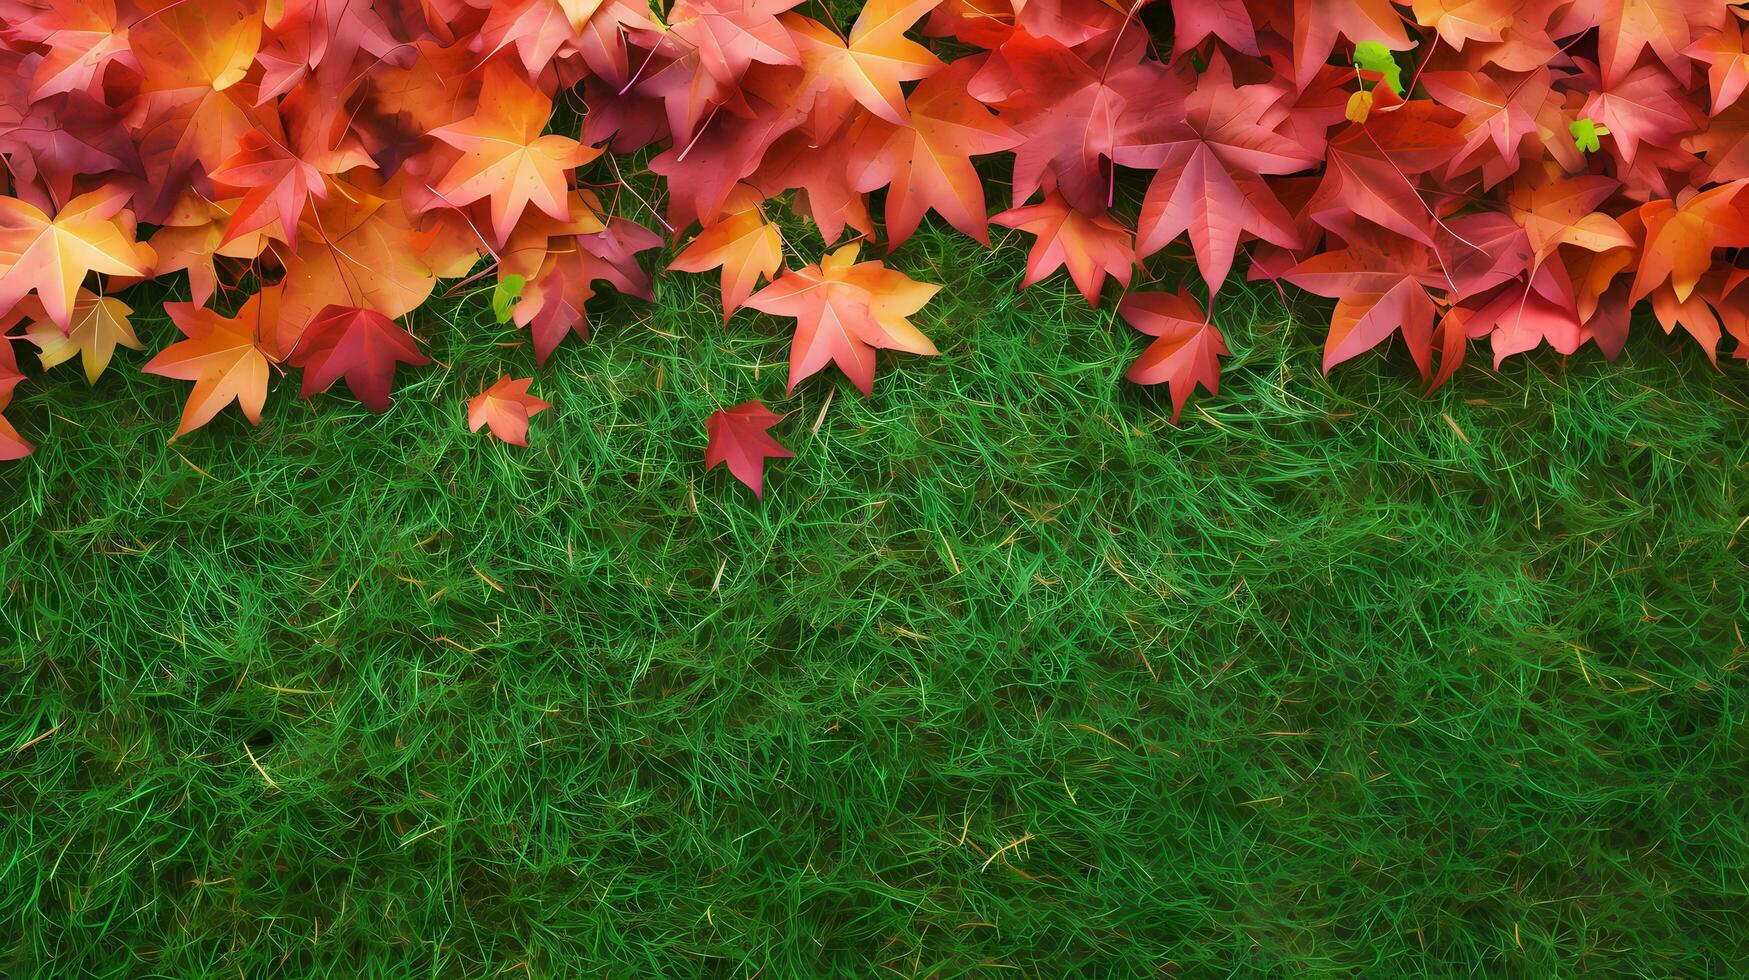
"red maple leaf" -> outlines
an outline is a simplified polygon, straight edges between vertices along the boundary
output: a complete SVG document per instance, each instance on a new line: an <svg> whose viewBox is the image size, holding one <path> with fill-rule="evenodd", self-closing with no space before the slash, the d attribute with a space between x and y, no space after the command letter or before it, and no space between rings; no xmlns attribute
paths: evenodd
<svg viewBox="0 0 1749 980"><path fill-rule="evenodd" d="M307 327L289 359L292 365L305 369L300 393L305 398L328 389L343 376L351 392L366 406L378 414L387 410L397 362L418 366L430 362L403 327L379 313L361 308L331 305L320 311Z"/></svg>
<svg viewBox="0 0 1749 980"><path fill-rule="evenodd" d="M708 441L705 456L706 471L724 463L735 477L753 490L757 498L762 498L764 462L768 458L790 458L795 454L779 443L767 431L786 416L771 413L760 401L752 400L733 407L714 411L707 421Z"/></svg>

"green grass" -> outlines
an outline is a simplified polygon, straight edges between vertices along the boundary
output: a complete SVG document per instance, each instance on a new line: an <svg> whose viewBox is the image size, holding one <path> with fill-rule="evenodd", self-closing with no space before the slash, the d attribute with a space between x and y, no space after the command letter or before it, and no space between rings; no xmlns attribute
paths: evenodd
<svg viewBox="0 0 1749 980"><path fill-rule="evenodd" d="M833 375L784 397L784 322L744 313L722 327L707 277L662 276L658 303L603 302L591 344L566 346L535 382L554 403L521 451L464 431L462 402L503 371L529 373L533 356L476 294L412 321L440 365L404 371L395 407L377 418L339 391L306 404L281 380L258 430L234 414L167 446L186 386L137 373L147 355L124 351L94 390L69 366L23 388L9 415L40 449L0 474L0 969L12 976L1135 976L1249 973L1718 975L1749 968L1744 563L1749 547L1749 383L1739 362L1716 374L1690 344L1640 329L1620 363L1540 352L1492 372L1474 365L1425 401L1402 349L1318 374L1319 311L1240 291L1222 305L1233 358L1218 399L1198 398L1175 429L1165 396L1120 381L1144 338L1081 302L1062 277L1018 293L1023 236L991 253L933 231L900 249L897 265L947 287L919 319L944 356L886 359L870 400ZM770 465L765 503L701 461L707 411L756 396L793 416L774 431L798 456ZM138 326L154 350L175 331L149 308Z"/></svg>

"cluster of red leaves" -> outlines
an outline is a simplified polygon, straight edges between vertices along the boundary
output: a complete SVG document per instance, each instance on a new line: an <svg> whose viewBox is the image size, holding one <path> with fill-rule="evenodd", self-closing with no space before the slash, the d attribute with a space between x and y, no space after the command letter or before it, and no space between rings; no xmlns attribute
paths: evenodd
<svg viewBox="0 0 1749 980"><path fill-rule="evenodd" d="M1226 346L1212 318L1241 249L1251 278L1283 281L1335 300L1325 369L1400 335L1424 378L1437 387L1460 365L1469 339L1489 338L1496 360L1546 343L1565 354L1590 341L1614 357L1641 299L1668 332L1680 326L1714 356L1726 331L1749 353L1749 293L1734 259L1749 242L1749 63L1739 9L1717 0L1004 0L872 0L845 26L809 0L424 0L0 0L0 146L9 196L0 198L0 310L51 366L79 354L94 381L117 345L140 347L114 289L145 277L185 272L195 302L168 306L181 333L145 370L194 383L178 434L203 424L234 400L255 421L274 373L300 369L305 397L341 381L370 409L385 410L397 367L428 361L401 323L437 286L487 260L541 364L568 335L588 336L587 304L600 284L648 298L652 280L638 258L665 238L624 214L640 214L685 244L670 268L721 273L724 318L742 306L796 320L788 387L832 364L870 393L877 350L936 352L910 319L936 291L863 254L862 241L897 247L929 213L985 244L991 222L1033 236L1025 284L1064 269L1091 305L1114 279L1124 320L1155 338L1128 374L1139 384L1168 383L1176 417L1196 385L1215 391ZM708 457L758 489L764 458L785 452L765 431L780 418L752 402L712 416ZM509 377L469 403L469 425L518 442L542 403ZM1139 265L1163 250L1191 257L1208 294L1129 290ZM771 206L780 197L819 228L829 250L788 262ZM1011 153L1011 208L991 217L974 158ZM647 148L666 201L644 201L618 180L618 155ZM10 343L0 343L0 409L19 378ZM581 127L549 134L556 99L583 108ZM210 304L248 283L253 291L226 317ZM30 449L0 418L0 457ZM1146 183L1138 208L1123 205L1120 185Z"/></svg>

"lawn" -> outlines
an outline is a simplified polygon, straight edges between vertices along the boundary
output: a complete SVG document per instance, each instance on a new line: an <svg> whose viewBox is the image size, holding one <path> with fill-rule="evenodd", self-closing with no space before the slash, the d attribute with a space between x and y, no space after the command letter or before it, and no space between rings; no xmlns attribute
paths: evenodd
<svg viewBox="0 0 1749 980"><path fill-rule="evenodd" d="M235 414L168 445L187 385L138 374L147 354L126 351L93 389L71 364L23 387L9 415L39 450L0 473L0 970L15 976L1141 976L1273 973L1721 975L1749 967L1749 684L1742 675L1749 529L1749 376L1645 325L1618 363L1540 352L1489 371L1487 351L1428 399L1401 347L1319 375L1323 311L1262 290L1222 300L1230 360L1219 398L1198 397L1175 428L1167 396L1120 380L1145 338L1082 302L1063 276L1019 293L1026 237L1008 233L993 254L935 230L900 248L893 264L945 288L917 320L943 356L884 359L872 399L827 375L784 397L787 321L744 312L723 326L711 277L660 276L657 303L602 302L592 343L563 347L534 386L560 407L535 419L526 451L465 431L462 403L503 372L531 373L521 331L493 324L485 291L426 308L410 324L439 364L404 371L394 408L379 418L339 391L305 403L281 380L257 430ZM798 455L769 465L765 501L701 461L707 412L754 397L792 415L773 432ZM142 339L155 350L175 335L149 291L133 294Z"/></svg>

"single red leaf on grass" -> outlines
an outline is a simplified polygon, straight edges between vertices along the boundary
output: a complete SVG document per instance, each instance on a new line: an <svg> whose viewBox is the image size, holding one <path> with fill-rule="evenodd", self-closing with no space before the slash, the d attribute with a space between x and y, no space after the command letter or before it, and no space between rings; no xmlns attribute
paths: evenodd
<svg viewBox="0 0 1749 980"><path fill-rule="evenodd" d="M306 398L329 389L341 376L361 403L379 414L390 406L390 393L397 362L418 365L430 363L411 336L399 324L376 311L332 304L321 310L306 328L290 358L291 364L304 369L300 394Z"/></svg>
<svg viewBox="0 0 1749 980"><path fill-rule="evenodd" d="M488 426L493 436L507 443L525 446L529 420L535 415L554 406L527 393L533 378L514 379L505 374L488 389L471 399L468 405L469 430L477 432L482 426Z"/></svg>
<svg viewBox="0 0 1749 980"><path fill-rule="evenodd" d="M1176 423L1188 398L1199 383L1211 394L1218 394L1221 357L1230 355L1219 330L1206 316L1194 299L1181 290L1177 293L1154 292L1130 293L1119 303L1118 312L1132 327L1157 339L1135 360L1126 374L1127 380L1144 385L1168 383L1173 406L1172 422Z"/></svg>
<svg viewBox="0 0 1749 980"><path fill-rule="evenodd" d="M731 473L754 491L756 496L762 499L763 471L766 458L791 458L794 453L782 445L766 431L787 416L771 413L760 401L752 400L735 407L714 411L707 421L708 442L705 457L707 471L725 462Z"/></svg>

